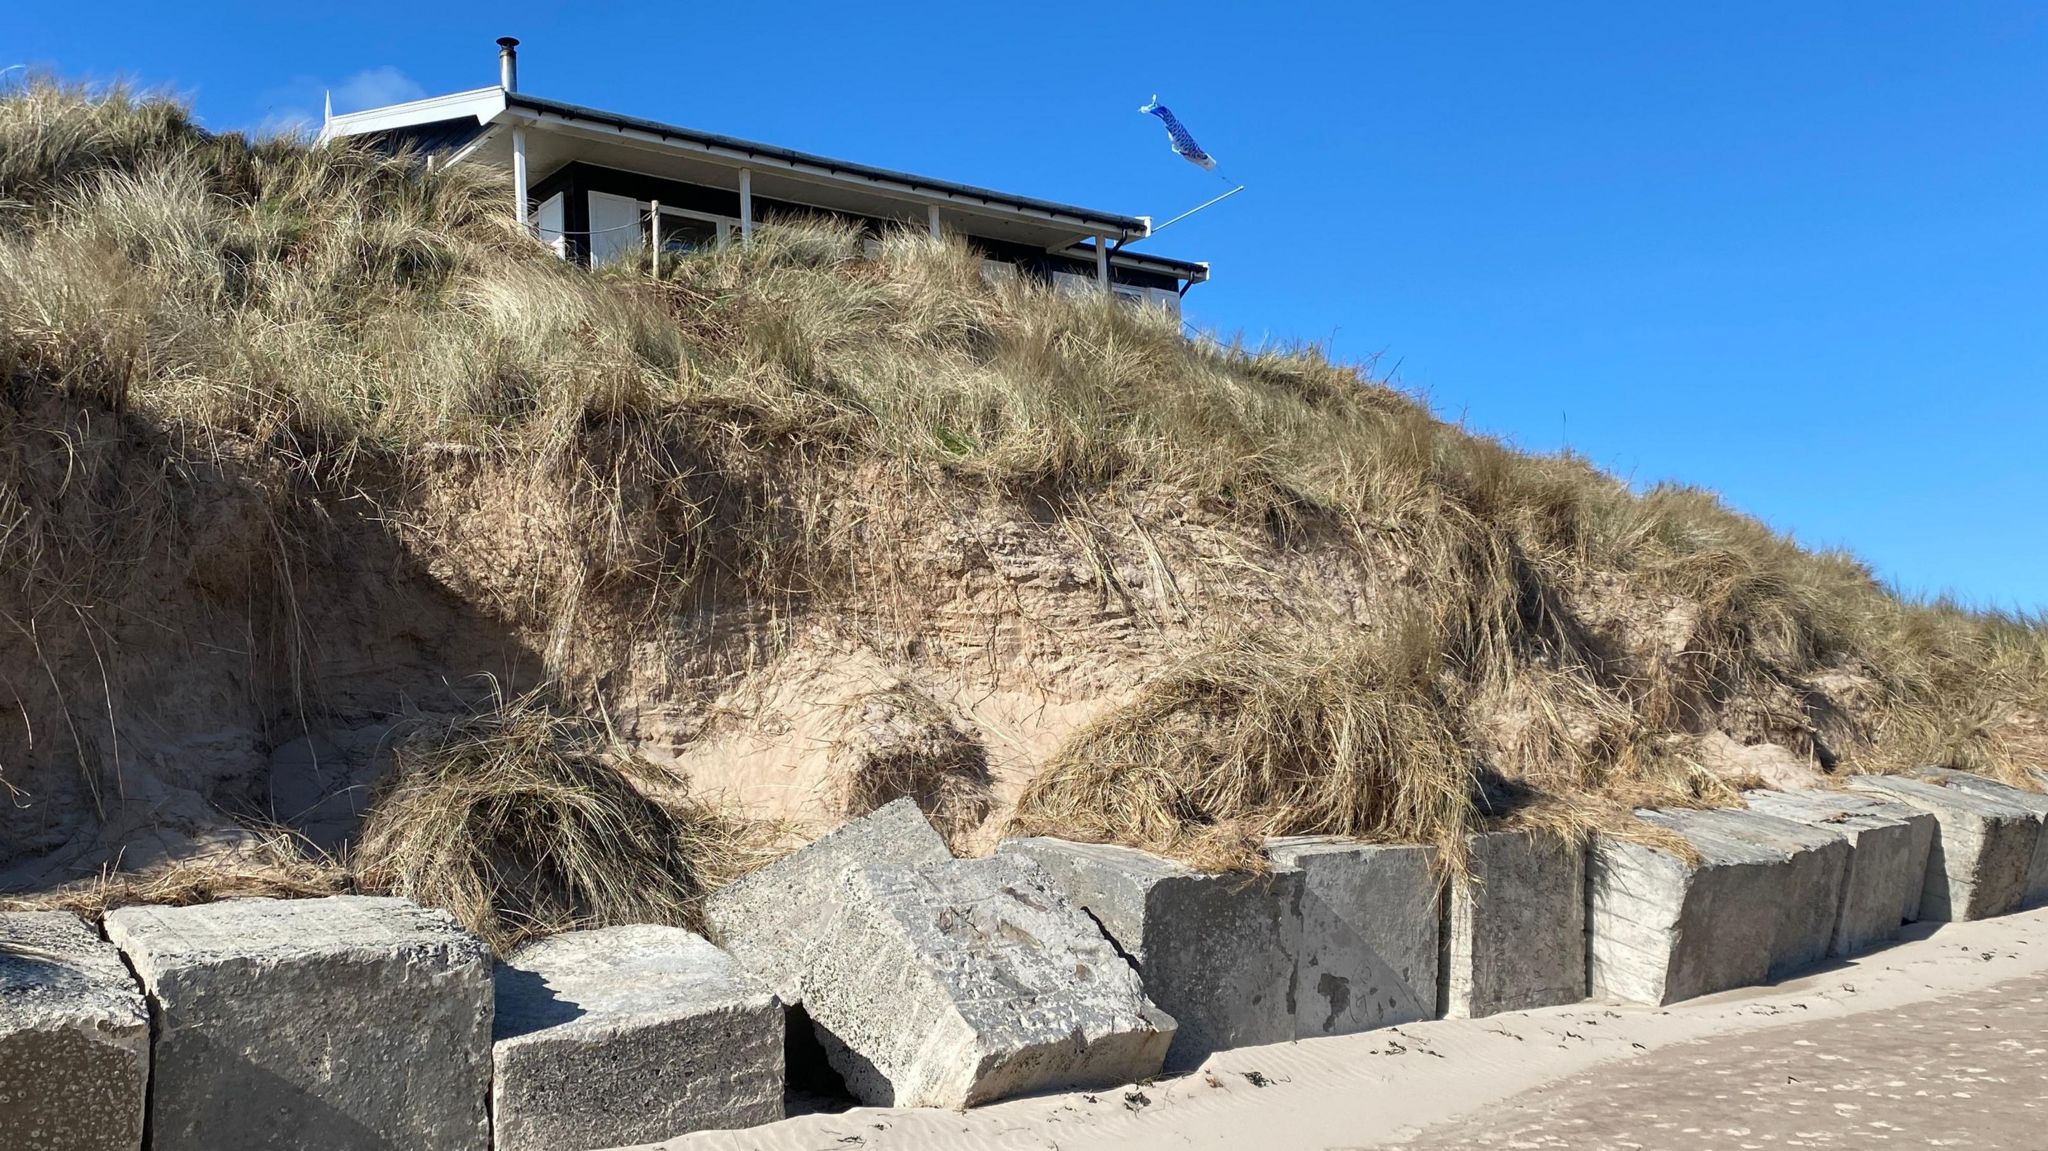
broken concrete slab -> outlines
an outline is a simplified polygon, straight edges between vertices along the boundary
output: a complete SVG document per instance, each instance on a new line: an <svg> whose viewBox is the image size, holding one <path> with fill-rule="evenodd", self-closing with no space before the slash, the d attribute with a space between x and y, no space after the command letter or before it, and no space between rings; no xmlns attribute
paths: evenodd
<svg viewBox="0 0 2048 1151"><path fill-rule="evenodd" d="M1304 836L1267 839L1265 851L1276 867L1301 873L1300 932L1289 999L1296 1038L1341 1034L1433 1018L1437 1015L1438 892L1428 847L1366 844L1336 837Z"/></svg>
<svg viewBox="0 0 2048 1151"><path fill-rule="evenodd" d="M487 1146L492 998L489 952L447 914L392 897L336 896L308 900L240 899L185 907L132 906L107 913L106 932L138 974L148 997L156 1038L149 1119L153 1151L238 1151L289 1146L307 1151L385 1147L440 1151L480 1151Z"/></svg>
<svg viewBox="0 0 2048 1151"><path fill-rule="evenodd" d="M494 1151L578 1151L660 1141L695 1131L740 1128L783 1119L783 1009L771 992L716 946L684 928L638 925L566 932L522 948L496 967L492 1093Z"/></svg>
<svg viewBox="0 0 2048 1151"><path fill-rule="evenodd" d="M1773 981L1822 961L1828 953L1842 898L1851 850L1847 838L1835 831L1738 809L1680 810L1658 813L1667 826L1724 835L1782 852L1786 859L1785 875L1773 901L1779 916L1772 933L1772 959L1766 976Z"/></svg>
<svg viewBox="0 0 2048 1151"><path fill-rule="evenodd" d="M1438 999L1445 1018L1478 1018L1504 1011L1580 1002L1587 994L1585 939L1586 893L1586 850L1583 844L1525 831L1502 831L1467 836L1472 877L1469 883L1453 881L1444 899Z"/></svg>
<svg viewBox="0 0 2048 1151"><path fill-rule="evenodd" d="M1902 923L1918 918L1918 910L1936 825L1935 816L1911 806L1849 791L1814 790L1793 792L1753 791L1743 794L1751 811L1836 832L1849 840L1851 851L1829 952L1839 956L1855 955L1897 938Z"/></svg>
<svg viewBox="0 0 2048 1151"><path fill-rule="evenodd" d="M1852 791L1902 803L1934 815L1937 825L1921 895L1919 918L1932 921L1973 920L2006 914L2020 906L2040 834L2037 818L2024 808L1972 789L1954 787L1929 779L1873 775L1853 777L1847 785Z"/></svg>
<svg viewBox="0 0 2048 1151"><path fill-rule="evenodd" d="M1045 870L1021 855L985 859L868 865L842 874L815 936L805 941L804 1006L830 1061L854 1096L869 1105L966 1107L1032 1091L1113 1086L1156 1075L1173 1037L1174 1021L1148 1001L1137 974L1088 916L1068 899Z"/></svg>
<svg viewBox="0 0 2048 1151"><path fill-rule="evenodd" d="M1591 994L1659 1005L1731 988L1766 982L1771 968L1782 897L1791 862L1787 852L1702 829L1670 827L1664 813L1639 811L1637 816L1675 831L1698 855L1692 861L1664 848L1603 835L1595 837L1588 863L1588 965Z"/></svg>
<svg viewBox="0 0 2048 1151"><path fill-rule="evenodd" d="M999 854L1024 856L1043 866L1062 890L1096 920L1140 972L1146 994L1179 1024L1166 1064L1175 1069L1192 1066L1213 1050L1293 1040L1296 1015L1290 1002L1301 936L1301 872L1207 874L1145 851L1116 845L1086 844L1041 837L1003 841Z"/></svg>
<svg viewBox="0 0 2048 1151"><path fill-rule="evenodd" d="M1917 777L1972 791L2024 809L2031 813L2040 825L2021 897L2021 906L2037 906L2048 902L2048 795L2010 786L2002 782L1972 773L1948 769L1927 768L1913 774Z"/></svg>
<svg viewBox="0 0 2048 1151"><path fill-rule="evenodd" d="M707 900L704 915L708 934L789 1006L800 1004L805 996L804 974L809 968L808 943L820 936L820 925L830 917L842 875L863 865L887 863L919 864L953 859L952 853L913 800L906 798L888 803L869 814L846 823L802 849L725 887Z"/></svg>
<svg viewBox="0 0 2048 1151"><path fill-rule="evenodd" d="M0 1146L13 1151L137 1151L142 1142L149 1076L150 1042L149 1019L141 991L116 949L74 915L64 912L0 913Z"/></svg>

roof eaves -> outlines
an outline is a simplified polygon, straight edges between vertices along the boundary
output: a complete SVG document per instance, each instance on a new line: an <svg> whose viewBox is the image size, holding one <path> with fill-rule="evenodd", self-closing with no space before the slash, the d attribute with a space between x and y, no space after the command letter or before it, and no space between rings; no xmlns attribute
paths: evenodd
<svg viewBox="0 0 2048 1151"><path fill-rule="evenodd" d="M772 145L630 117L518 93L508 94L508 104L535 114L599 124L622 132L649 135L660 141L739 160L760 162L825 179L884 186L932 201L961 203L1035 216L1132 239L1150 234L1150 218L1099 212L1069 204L1014 195L983 188L801 152Z"/></svg>
<svg viewBox="0 0 2048 1151"><path fill-rule="evenodd" d="M1112 246L1109 252L1110 262L1115 265L1156 271L1173 274L1196 283L1204 282L1209 278L1210 266L1207 261L1192 261L1146 253ZM1095 247L1091 242L1071 246L1058 255L1092 262L1095 257Z"/></svg>
<svg viewBox="0 0 2048 1151"><path fill-rule="evenodd" d="M502 88L492 86L360 111L332 117L325 122L317 140L322 143L338 138L407 127L473 115L480 124L487 123L504 111L507 95Z"/></svg>

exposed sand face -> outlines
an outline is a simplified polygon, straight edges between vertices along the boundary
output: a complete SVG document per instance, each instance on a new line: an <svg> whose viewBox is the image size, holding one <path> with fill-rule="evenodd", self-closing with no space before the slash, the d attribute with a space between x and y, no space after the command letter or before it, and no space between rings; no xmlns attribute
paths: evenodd
<svg viewBox="0 0 2048 1151"><path fill-rule="evenodd" d="M1601 1063L1621 1061L1688 1041L1897 1009L2048 973L2048 908L2002 918L1923 929L1901 944L1777 986L1743 989L1662 1008L1591 1004L1468 1020L1437 1021L1352 1035L1220 1053L1190 1075L1134 1089L1018 1099L962 1113L859 1108L841 1114L806 1116L743 1132L703 1133L657 1145L669 1149L729 1148L774 1151L846 1146L903 1149L1048 1149L1161 1147L1362 1148L1399 1143L1530 1090L1567 1079Z"/></svg>

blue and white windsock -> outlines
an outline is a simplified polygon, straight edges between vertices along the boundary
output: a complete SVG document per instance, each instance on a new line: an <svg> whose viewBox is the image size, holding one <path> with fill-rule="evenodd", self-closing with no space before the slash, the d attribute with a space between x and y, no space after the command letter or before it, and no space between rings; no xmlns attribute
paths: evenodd
<svg viewBox="0 0 2048 1151"><path fill-rule="evenodd" d="M1160 103L1156 93L1150 102L1139 110L1143 114L1154 115L1162 121L1170 138L1172 150L1185 159L1208 171L1215 171L1216 160L1203 150L1169 108Z"/></svg>

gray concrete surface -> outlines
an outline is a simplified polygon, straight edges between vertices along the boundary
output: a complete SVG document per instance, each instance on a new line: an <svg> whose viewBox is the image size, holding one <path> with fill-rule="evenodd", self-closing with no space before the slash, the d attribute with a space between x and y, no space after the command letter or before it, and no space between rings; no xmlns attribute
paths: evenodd
<svg viewBox="0 0 2048 1151"><path fill-rule="evenodd" d="M1889 776L1858 776L1847 783L1852 791L1902 803L1934 814L1937 824L1921 898L1918 918L1937 921L1963 921L2004 915L2020 907L2040 834L2039 819L2024 808L1969 789L1950 787L1930 780Z"/></svg>
<svg viewBox="0 0 2048 1151"><path fill-rule="evenodd" d="M842 875L832 910L810 946L803 975L807 1011L831 1062L855 1097L873 1105L965 1107L1023 1093L1059 1088L1116 1086L1157 1074L1173 1037L1173 1020L1147 1000L1137 975L1091 918L1059 891L1050 875L1026 857L1009 855L985 859L870 865Z"/></svg>
<svg viewBox="0 0 2048 1151"><path fill-rule="evenodd" d="M1663 849L1604 836L1596 837L1588 863L1588 962L1591 994L1660 1005L1720 990L1765 982L1771 967L1781 899L1790 867L1789 857L1782 851L1697 829L1677 829L1698 853L1694 862Z"/></svg>
<svg viewBox="0 0 2048 1151"><path fill-rule="evenodd" d="M1267 840L1265 851L1274 866L1300 872L1300 933L1289 997L1296 1039L1336 1035L1437 1017L1439 946L1438 892L1428 847L1401 845L1372 845L1331 837L1286 837Z"/></svg>
<svg viewBox="0 0 2048 1151"><path fill-rule="evenodd" d="M741 1128L784 1117L784 1010L773 995L718 947L680 927L633 925L565 933L522 948L496 967L492 1090L493 1144L497 1151L575 1151L659 1140L699 1130Z"/></svg>
<svg viewBox="0 0 2048 1151"><path fill-rule="evenodd" d="M1778 918L1772 929L1771 962L1765 977L1773 981L1816 964L1828 954L1844 891L1851 848L1847 837L1832 829L1790 821L1738 808L1658 813L1670 825L1730 837L1782 853L1786 861L1784 876L1773 896Z"/></svg>
<svg viewBox="0 0 2048 1151"><path fill-rule="evenodd" d="M1444 900L1439 981L1441 1014L1451 1018L1477 1018L1500 1012L1576 1002L1586 997L1586 851L1557 837L1517 831L1468 836L1472 874L1470 883L1452 882Z"/></svg>
<svg viewBox="0 0 2048 1151"><path fill-rule="evenodd" d="M1179 1025L1167 1061L1169 1068L1192 1066L1213 1050L1294 1039L1296 1017L1290 1002L1301 936L1302 875L1296 870L1264 874L1206 874L1141 850L1111 845L1082 844L1049 838L1005 840L999 852L1027 857L1043 866L1062 890L1093 917L1140 972L1147 995Z"/></svg>
<svg viewBox="0 0 2048 1151"><path fill-rule="evenodd" d="M244 1151L288 1147L303 1151L480 1151L487 1146L492 1000L490 953L446 914L395 898L339 896L304 900L240 899L186 907L133 906L108 913L105 930L143 981L156 1033L149 1122L155 1151Z"/></svg>
<svg viewBox="0 0 2048 1151"><path fill-rule="evenodd" d="M142 1142L150 1057L149 1020L141 990L113 946L69 912L0 913L0 1147L12 1151L135 1151Z"/></svg>
<svg viewBox="0 0 2048 1151"><path fill-rule="evenodd" d="M1896 938L1904 922L1916 920L1936 825L1933 815L1906 805L1846 791L1816 790L1795 792L1753 791L1744 794L1752 811L1832 830L1849 840L1851 853L1828 952L1836 956L1853 956Z"/></svg>
<svg viewBox="0 0 2048 1151"><path fill-rule="evenodd" d="M2039 825L2021 900L2022 906L2040 906L2048 903L2048 794L2016 788L1995 780L1961 771L1930 768L1917 773L1920 777L1987 796L2024 809L2031 813Z"/></svg>
<svg viewBox="0 0 2048 1151"><path fill-rule="evenodd" d="M880 863L918 864L952 859L951 851L913 801L905 797L846 823L802 849L720 890L707 901L704 914L708 935L753 974L765 981L785 1005L800 1004L805 996L803 974L808 968L808 947L818 936L818 926L830 916L843 874L858 867Z"/></svg>

